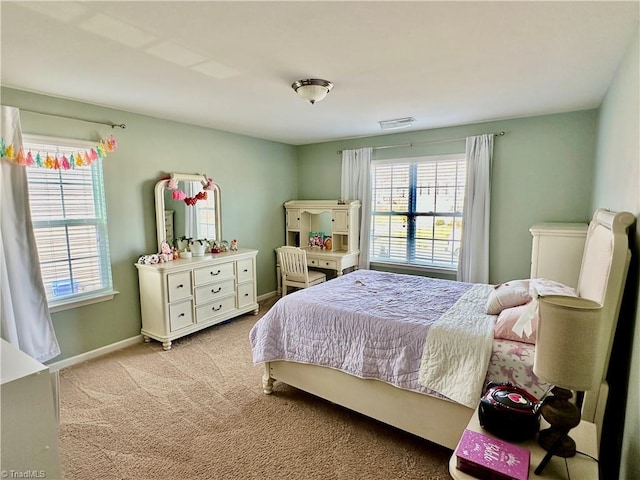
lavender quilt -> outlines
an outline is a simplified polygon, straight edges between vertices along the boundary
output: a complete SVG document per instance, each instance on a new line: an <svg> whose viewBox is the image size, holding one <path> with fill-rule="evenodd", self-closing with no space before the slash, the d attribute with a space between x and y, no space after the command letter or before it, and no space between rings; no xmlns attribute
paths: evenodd
<svg viewBox="0 0 640 480"><path fill-rule="evenodd" d="M285 360L331 367L361 378L375 378L402 388L467 403L447 394L447 387L439 383L435 389L427 381L431 373L455 370L454 380L458 382L465 368L482 371L466 381L470 397L477 403L490 357L495 317L486 314L486 301L492 286L365 270L359 270L313 287L297 291L280 299L250 331L250 340L255 364L276 360ZM461 358L444 354L441 361L427 350L447 351L441 340L449 341L452 333L457 336L454 352L464 352ZM467 336L461 324L472 325ZM435 340L427 341L431 331Z"/></svg>

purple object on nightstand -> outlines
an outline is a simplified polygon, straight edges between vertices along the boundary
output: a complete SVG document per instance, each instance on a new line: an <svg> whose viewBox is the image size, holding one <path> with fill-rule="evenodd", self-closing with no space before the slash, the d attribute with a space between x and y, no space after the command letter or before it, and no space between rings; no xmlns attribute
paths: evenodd
<svg viewBox="0 0 640 480"><path fill-rule="evenodd" d="M475 476L480 479L511 480L528 480L529 474L530 453L528 449L466 429L463 433L455 452L457 459L457 469Z"/></svg>

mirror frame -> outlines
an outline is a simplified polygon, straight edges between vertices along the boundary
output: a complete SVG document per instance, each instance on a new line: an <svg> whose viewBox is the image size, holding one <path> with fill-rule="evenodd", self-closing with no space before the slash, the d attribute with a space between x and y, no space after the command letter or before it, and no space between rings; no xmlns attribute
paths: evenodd
<svg viewBox="0 0 640 480"><path fill-rule="evenodd" d="M169 177L159 180L156 184L154 190L155 197L156 223L158 250L160 253L162 244L165 240L165 199L165 191L171 179L175 179L175 181L191 181L200 182L204 184L208 183L208 177L204 174L186 174L173 172ZM219 184L213 183L213 190L207 190L208 195L214 195L216 230L216 240L221 242L222 238L221 192Z"/></svg>

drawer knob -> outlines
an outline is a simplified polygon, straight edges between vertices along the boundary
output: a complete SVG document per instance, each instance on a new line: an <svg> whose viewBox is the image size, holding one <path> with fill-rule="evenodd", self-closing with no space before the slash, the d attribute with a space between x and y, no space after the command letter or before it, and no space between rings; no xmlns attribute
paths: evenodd
<svg viewBox="0 0 640 480"><path fill-rule="evenodd" d="M214 290L213 288L211 291L211 293L219 293L222 289L222 287L217 287L219 288Z"/></svg>
<svg viewBox="0 0 640 480"><path fill-rule="evenodd" d="M220 305L216 308L217 307L212 307L212 310L215 311L219 311L222 307L222 305Z"/></svg>
<svg viewBox="0 0 640 480"><path fill-rule="evenodd" d="M245 293L244 296L247 297L250 295L247 293Z"/></svg>
<svg viewBox="0 0 640 480"><path fill-rule="evenodd" d="M212 270L210 273L213 277L214 276L215 276L221 273L221 272L219 269L218 271L214 273Z"/></svg>
<svg viewBox="0 0 640 480"><path fill-rule="evenodd" d="M181 313L177 316L180 317L184 317L185 315L185 313Z"/></svg>
<svg viewBox="0 0 640 480"><path fill-rule="evenodd" d="M183 284L179 284L178 286L177 284L177 288L182 288L185 286Z"/></svg>
<svg viewBox="0 0 640 480"><path fill-rule="evenodd" d="M248 269L244 269L243 272L246 273L248 272Z"/></svg>

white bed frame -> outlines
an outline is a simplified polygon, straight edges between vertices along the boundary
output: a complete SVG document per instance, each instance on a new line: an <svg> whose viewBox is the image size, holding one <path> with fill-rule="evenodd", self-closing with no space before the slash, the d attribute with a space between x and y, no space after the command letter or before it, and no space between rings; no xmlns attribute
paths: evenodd
<svg viewBox="0 0 640 480"><path fill-rule="evenodd" d="M274 380L285 383L433 442L454 449L474 410L462 405L443 399L402 389L374 379L362 379L331 368L288 361L273 361L265 364L265 372L263 376L263 389L265 394L271 394ZM587 235L577 291L580 296L603 303L603 331L596 354L601 383L599 388L586 392L583 408L583 418L597 424L600 433L609 388L605 379L630 258L627 230L636 218L628 212L615 213L599 208L594 214Z"/></svg>

